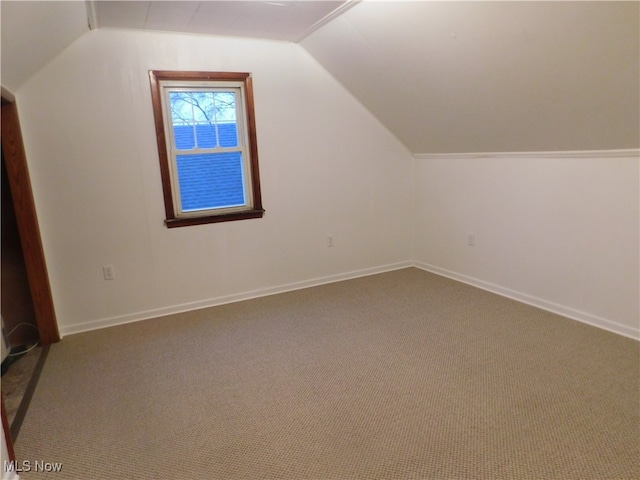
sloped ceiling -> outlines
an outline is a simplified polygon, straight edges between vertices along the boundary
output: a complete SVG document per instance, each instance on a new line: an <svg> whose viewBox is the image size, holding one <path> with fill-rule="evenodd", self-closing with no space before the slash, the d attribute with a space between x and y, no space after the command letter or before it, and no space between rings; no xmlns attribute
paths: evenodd
<svg viewBox="0 0 640 480"><path fill-rule="evenodd" d="M443 2L364 1L302 41L301 45L342 83L415 153L546 151L635 148L640 145L640 31L639 2Z"/></svg>
<svg viewBox="0 0 640 480"><path fill-rule="evenodd" d="M307 36L304 31L300 45L331 73L414 153L443 153L584 150L639 148L640 140L640 2L600 2L386 1L364 0L339 11L339 15ZM0 2L2 18L2 86L13 91L89 28L85 1L4 2ZM229 7L242 17L253 18L249 23L238 21L247 36L276 38L289 28L285 16L280 18L264 17L265 3L284 4L287 12L314 12L319 20L329 11L327 2L319 2L314 8L311 0L290 5L286 2L116 2L107 6L102 20L106 23L115 6L146 11L143 28L169 29L147 15L157 3L171 8L167 19L190 19L171 28L184 31L199 26L198 9L215 19L216 4ZM213 33L240 35L223 21ZM124 15L121 20L135 21L133 16ZM345 2L335 1L336 8Z"/></svg>
<svg viewBox="0 0 640 480"><path fill-rule="evenodd" d="M1 0L0 5L1 33L1 67L0 71L2 86L13 93L36 72L84 33L89 31L86 7L83 1L11 1Z"/></svg>
<svg viewBox="0 0 640 480"><path fill-rule="evenodd" d="M106 1L86 0L64 1L48 0L44 1L2 0L0 4L0 17L2 21L2 56L2 86L14 93L26 80L80 36L93 28L113 27L197 34L240 36L297 42L356 4L360 0L213 0L193 1L189 0L169 1L152 0Z"/></svg>
<svg viewBox="0 0 640 480"><path fill-rule="evenodd" d="M266 1L245 0L241 1L137 1L129 2L100 0L89 3L90 12L95 8L95 16L92 20L96 28L111 27L169 31L188 33L253 37L296 42L355 4L353 0L330 0L308 1L304 0Z"/></svg>

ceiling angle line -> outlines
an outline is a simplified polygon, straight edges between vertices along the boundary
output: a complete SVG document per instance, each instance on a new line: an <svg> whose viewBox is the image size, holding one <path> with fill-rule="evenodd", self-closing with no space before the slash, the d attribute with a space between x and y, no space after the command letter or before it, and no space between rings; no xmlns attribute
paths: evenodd
<svg viewBox="0 0 640 480"><path fill-rule="evenodd" d="M88 26L90 30L96 30L98 27L97 8L95 0L85 0L86 10L87 12Z"/></svg>
<svg viewBox="0 0 640 480"><path fill-rule="evenodd" d="M363 0L348 0L345 2L308 28L297 37L294 42L297 43L301 42L301 41L324 25L328 23L335 18L339 16Z"/></svg>

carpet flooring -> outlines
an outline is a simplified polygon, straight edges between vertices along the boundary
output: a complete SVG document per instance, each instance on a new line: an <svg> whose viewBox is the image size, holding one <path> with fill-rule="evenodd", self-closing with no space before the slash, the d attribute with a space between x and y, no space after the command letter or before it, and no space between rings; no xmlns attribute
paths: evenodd
<svg viewBox="0 0 640 480"><path fill-rule="evenodd" d="M18 460L31 462L22 479L273 479L640 479L640 343L418 269L410 268L66 337L52 347L15 447ZM35 472L36 461L62 464L60 474Z"/></svg>

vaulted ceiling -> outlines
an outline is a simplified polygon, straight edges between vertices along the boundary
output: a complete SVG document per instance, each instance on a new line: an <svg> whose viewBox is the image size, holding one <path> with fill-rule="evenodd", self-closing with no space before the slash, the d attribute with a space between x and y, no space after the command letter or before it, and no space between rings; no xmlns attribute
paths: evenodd
<svg viewBox="0 0 640 480"><path fill-rule="evenodd" d="M492 2L429 2L369 2L365 1L303 40L301 44L415 153L446 152L543 151L637 148L640 142L640 30L638 2Z"/></svg>
<svg viewBox="0 0 640 480"><path fill-rule="evenodd" d="M14 91L43 65L90 28L110 27L165 30L204 34L246 36L297 42L309 52L414 153L584 150L638 148L640 140L640 2L566 2L350 1L282 1L76 2L22 2L2 1L2 86Z"/></svg>
<svg viewBox="0 0 640 480"><path fill-rule="evenodd" d="M355 4L355 2L339 0L319 1L290 0L282 1L171 1L101 1L88 2L91 23L97 28L110 27L171 31L185 33L252 37L297 42Z"/></svg>

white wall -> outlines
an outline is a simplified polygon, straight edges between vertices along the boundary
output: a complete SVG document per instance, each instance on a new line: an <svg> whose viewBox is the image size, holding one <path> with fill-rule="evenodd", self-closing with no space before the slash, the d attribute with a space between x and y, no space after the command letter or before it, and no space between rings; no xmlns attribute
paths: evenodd
<svg viewBox="0 0 640 480"><path fill-rule="evenodd" d="M19 89L16 95L60 329L65 334L291 287L396 267L410 259L411 187L411 154L299 46L280 42L129 31L99 30L84 35ZM229 71L247 71L253 73L263 202L267 214L262 219L171 229L163 227L164 209L148 77L149 69ZM104 264L115 265L116 280L104 281L101 271ZM328 249L325 236L334 235L335 246Z"/></svg>
<svg viewBox="0 0 640 480"><path fill-rule="evenodd" d="M499 155L480 158L463 155L412 155L366 110L298 45L266 41L141 32L98 30L84 35L16 91L26 148L60 329L65 334L397 267L411 263L630 336L639 337L639 172L637 155ZM163 227L164 211L147 71L151 69L248 71L253 72L264 207L267 212L264 219L172 229ZM101 269L103 264L115 265L117 279L104 282ZM466 246L468 232L476 235L476 246ZM334 235L335 247L326 247L326 235Z"/></svg>
<svg viewBox="0 0 640 480"><path fill-rule="evenodd" d="M639 338L639 244L639 166L638 151L625 152L558 154L497 155L480 158L464 155L416 156L416 224L415 257L422 267L619 333ZM475 234L476 246L468 246L468 233Z"/></svg>

